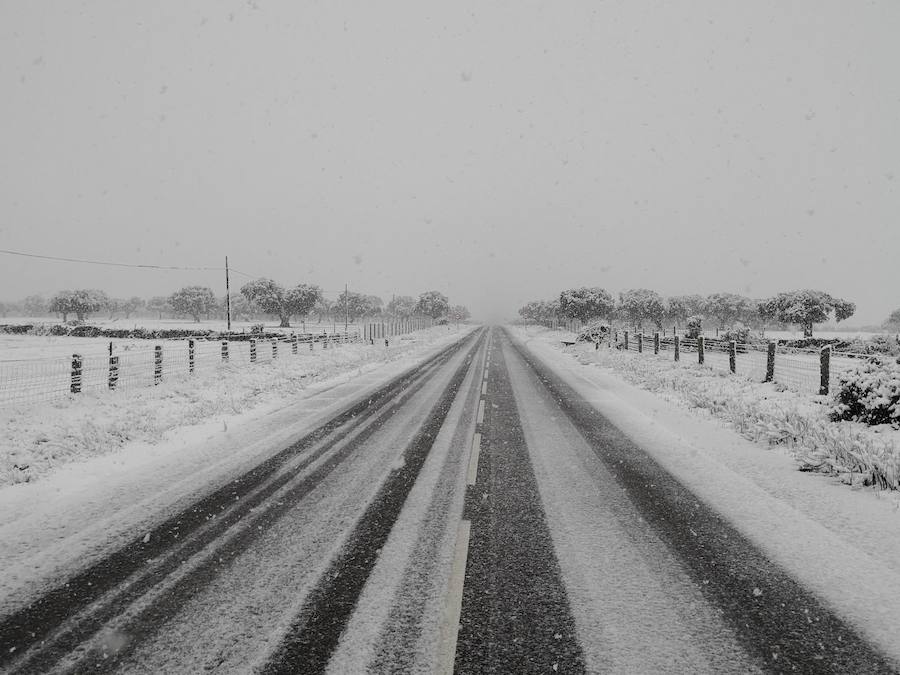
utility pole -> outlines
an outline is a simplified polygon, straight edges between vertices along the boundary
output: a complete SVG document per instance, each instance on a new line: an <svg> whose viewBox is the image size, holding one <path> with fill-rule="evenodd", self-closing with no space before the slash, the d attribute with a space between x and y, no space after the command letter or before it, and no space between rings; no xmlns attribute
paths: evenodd
<svg viewBox="0 0 900 675"><path fill-rule="evenodd" d="M349 299L348 284L345 283L345 328L344 333L346 337L348 331L349 315Z"/></svg>
<svg viewBox="0 0 900 675"><path fill-rule="evenodd" d="M226 304L227 326L228 333L231 331L231 315L230 292L230 285L229 272L228 257L225 255L225 271L226 293Z"/></svg>

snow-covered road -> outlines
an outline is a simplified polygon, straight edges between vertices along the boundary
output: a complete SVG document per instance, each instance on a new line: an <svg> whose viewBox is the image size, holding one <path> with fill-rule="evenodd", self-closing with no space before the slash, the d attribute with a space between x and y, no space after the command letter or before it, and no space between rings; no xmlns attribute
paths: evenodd
<svg viewBox="0 0 900 675"><path fill-rule="evenodd" d="M853 536L853 526L823 521L839 501L862 497L846 491L818 512L809 506L829 490L749 446L619 382L549 347L493 328L453 343L355 401L336 402L321 423L289 441L275 432L255 441L271 448L220 487L202 497L131 540L111 538L105 553L49 591L30 579L26 561L15 555L17 580L7 580L0 627L0 668L12 671L96 670L134 672L400 673L653 672L896 672L899 566ZM882 528L890 529L890 513L866 514ZM38 554L35 577L50 574Z"/></svg>

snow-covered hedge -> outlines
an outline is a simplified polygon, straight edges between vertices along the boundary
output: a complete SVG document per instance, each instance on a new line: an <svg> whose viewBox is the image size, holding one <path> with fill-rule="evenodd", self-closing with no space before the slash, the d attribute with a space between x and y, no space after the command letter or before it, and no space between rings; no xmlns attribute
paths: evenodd
<svg viewBox="0 0 900 675"><path fill-rule="evenodd" d="M867 423L871 425L886 424L900 426L900 364L886 358L872 358L839 376L839 389L836 394L837 402L832 408L831 415L833 420L847 420Z"/></svg>

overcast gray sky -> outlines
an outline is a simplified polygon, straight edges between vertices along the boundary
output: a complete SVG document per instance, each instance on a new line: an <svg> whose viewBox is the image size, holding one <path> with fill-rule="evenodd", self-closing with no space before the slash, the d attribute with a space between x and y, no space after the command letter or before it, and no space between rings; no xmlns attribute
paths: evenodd
<svg viewBox="0 0 900 675"><path fill-rule="evenodd" d="M513 315L519 305L574 285L653 288L663 293L732 291L760 297L799 287L821 288L859 303L854 323L879 322L900 303L900 2L743 0L532 2L274 2L23 1L1 0L0 22L0 248L61 256L165 265L220 266L226 253L236 269L288 283L311 282L333 291L349 282L354 289L387 297L438 288L485 319ZM222 286L218 273L140 271L0 257L0 297L10 299L72 287L99 287L116 296L165 294L190 283Z"/></svg>

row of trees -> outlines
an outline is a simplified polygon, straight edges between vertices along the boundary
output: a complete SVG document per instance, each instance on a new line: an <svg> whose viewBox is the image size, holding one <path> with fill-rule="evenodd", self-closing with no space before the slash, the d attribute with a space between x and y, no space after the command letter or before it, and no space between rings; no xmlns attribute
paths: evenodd
<svg viewBox="0 0 900 675"><path fill-rule="evenodd" d="M552 320L570 318L586 322L598 319L609 321L616 319L640 329L649 323L660 329L667 324L684 325L705 318L713 319L719 328L729 328L739 323L756 328L764 328L773 324L801 326L805 335L811 336L814 325L828 320L832 314L838 323L852 316L856 308L855 304L817 290L800 290L780 293L774 297L760 300L730 293L716 293L705 296L697 295L683 295L664 297L650 289L631 289L621 292L617 300L605 289L597 287L582 287L562 291L557 300L529 302L518 311L524 319L544 323Z"/></svg>
<svg viewBox="0 0 900 675"><path fill-rule="evenodd" d="M289 327L292 317L316 316L318 321L353 322L361 318L370 318L406 320L412 317L429 317L433 319L464 320L470 318L467 308L461 305L450 306L447 297L438 291L428 291L415 298L411 296L396 296L386 304L377 296L345 291L335 300L327 300L318 286L307 284L285 287L270 279L262 278L243 284L239 293L230 295L231 315L236 320L256 320L262 315L278 317L281 327ZM226 309L225 297L217 298L212 289L204 286L186 286L168 296L156 296L146 300L136 296L127 299L109 297L105 292L94 289L63 290L49 299L36 295L28 297L18 303L0 303L0 315L15 312L34 317L57 314L66 322L72 315L81 321L106 310L110 317L118 316L129 318L136 313L144 311L157 315L161 319L165 313L191 317L198 322L203 318L224 318Z"/></svg>

